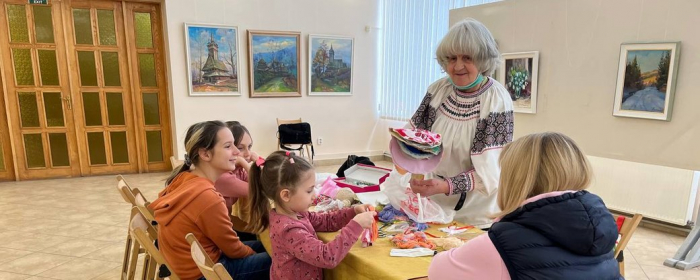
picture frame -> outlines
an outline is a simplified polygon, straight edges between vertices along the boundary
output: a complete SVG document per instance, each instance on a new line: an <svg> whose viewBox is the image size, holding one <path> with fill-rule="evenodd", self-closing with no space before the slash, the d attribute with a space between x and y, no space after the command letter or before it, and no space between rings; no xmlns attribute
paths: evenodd
<svg viewBox="0 0 700 280"><path fill-rule="evenodd" d="M347 96L352 95L352 89L354 62L354 38L345 36L325 35L314 35L312 34L308 36L308 55L307 59L308 71L308 84L307 91L309 96Z"/></svg>
<svg viewBox="0 0 700 280"><path fill-rule="evenodd" d="M248 30L248 58L250 98L269 97L301 97L300 62L301 32L276 31Z"/></svg>
<svg viewBox="0 0 700 280"><path fill-rule="evenodd" d="M240 66L238 56L239 52L238 27L221 25L185 23L185 44L189 96L240 96L240 87L238 71Z"/></svg>
<svg viewBox="0 0 700 280"><path fill-rule="evenodd" d="M649 119L667 121L671 120L680 55L680 42L645 42L641 43L621 43L616 89L614 99L613 116Z"/></svg>
<svg viewBox="0 0 700 280"><path fill-rule="evenodd" d="M504 61L503 65L499 68L497 78L502 85L507 89L513 101L514 112L521 113L535 114L537 111L538 87L539 57L539 51L507 53L502 54Z"/></svg>

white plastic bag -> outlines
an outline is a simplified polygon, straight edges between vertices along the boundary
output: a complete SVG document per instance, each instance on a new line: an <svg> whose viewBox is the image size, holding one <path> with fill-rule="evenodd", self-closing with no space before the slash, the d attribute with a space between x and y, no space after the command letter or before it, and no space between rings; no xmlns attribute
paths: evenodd
<svg viewBox="0 0 700 280"><path fill-rule="evenodd" d="M420 223L429 223L427 222L446 224L452 222L455 214L455 210L449 210L445 211L439 204L428 197L422 197L418 194L413 193L409 183L411 174L407 173L403 175L399 174L394 168L389 176L380 186L380 190L385 193L394 208L403 210L403 212L407 214L410 219Z"/></svg>

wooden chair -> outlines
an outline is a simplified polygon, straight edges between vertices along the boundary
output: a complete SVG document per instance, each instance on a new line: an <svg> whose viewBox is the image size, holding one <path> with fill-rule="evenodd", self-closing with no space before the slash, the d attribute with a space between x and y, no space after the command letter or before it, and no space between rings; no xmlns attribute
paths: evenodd
<svg viewBox="0 0 700 280"><path fill-rule="evenodd" d="M308 158L309 162L313 164L313 156L311 151L313 143L308 143L310 144L300 144L299 149L301 156L304 157ZM285 124L290 124L301 123L302 119L301 118L297 119L291 119L285 120L277 118L277 120L276 118L278 130L280 125ZM279 137L278 135L278 150L282 150L282 149ZM304 149L306 150L304 153Z"/></svg>
<svg viewBox="0 0 700 280"><path fill-rule="evenodd" d="M184 161L182 160L178 160L174 157L176 156L171 156L170 159L172 169L174 170L184 163Z"/></svg>
<svg viewBox="0 0 700 280"><path fill-rule="evenodd" d="M620 216L614 215L615 220L617 221L619 217L624 218L622 225L619 230L619 234L621 235L620 239L615 249L614 256L618 261L620 273L624 278L624 256L623 251L630 240L634 232L637 228L643 217L641 214L635 214L631 217Z"/></svg>
<svg viewBox="0 0 700 280"><path fill-rule="evenodd" d="M154 220L153 213L146 207L149 203L138 188L131 188L126 182L122 175L117 175L117 189L124 200L132 205L132 209L130 215L130 221L139 213L143 214L150 221ZM122 267L122 280L133 280L139 255L145 253L145 249L140 247L132 239L129 228L127 230L127 234ZM157 232L152 238L157 238Z"/></svg>
<svg viewBox="0 0 700 280"><path fill-rule="evenodd" d="M186 240L190 243L191 247L191 254L193 259L202 273L206 279L211 280L233 280L228 272L221 263L214 263L209 257L201 246L201 245L196 238L191 232L186 235Z"/></svg>
<svg viewBox="0 0 700 280"><path fill-rule="evenodd" d="M158 235L155 229L139 211L132 219L130 223L130 232L132 239L136 241L135 244L145 249L147 256L144 260L143 267L144 265L144 279L163 279L157 276L157 271L160 265L164 265L172 272L168 279L175 280L179 280L179 277L174 273L172 269L158 249L154 246L155 239L152 237Z"/></svg>

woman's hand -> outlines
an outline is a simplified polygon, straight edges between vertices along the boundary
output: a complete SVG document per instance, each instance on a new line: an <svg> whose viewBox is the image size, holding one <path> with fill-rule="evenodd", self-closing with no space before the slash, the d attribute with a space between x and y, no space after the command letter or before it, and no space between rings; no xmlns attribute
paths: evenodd
<svg viewBox="0 0 700 280"><path fill-rule="evenodd" d="M446 180L440 179L436 179L422 180L410 179L410 186L413 192L417 194L420 194L425 197L431 196L437 194L449 194L449 186Z"/></svg>
<svg viewBox="0 0 700 280"><path fill-rule="evenodd" d="M246 159L240 156L239 155L236 159L236 164L237 168L244 168L248 173L250 170L251 163L247 162Z"/></svg>
<svg viewBox="0 0 700 280"><path fill-rule="evenodd" d="M252 151L250 151L249 158L250 159L248 159L250 163L254 163L259 157L260 156L256 153Z"/></svg>

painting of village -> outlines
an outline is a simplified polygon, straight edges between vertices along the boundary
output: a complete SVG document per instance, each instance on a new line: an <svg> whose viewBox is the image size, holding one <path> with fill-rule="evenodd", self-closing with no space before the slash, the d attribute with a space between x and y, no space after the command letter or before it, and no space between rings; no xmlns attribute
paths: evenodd
<svg viewBox="0 0 700 280"><path fill-rule="evenodd" d="M353 39L344 37L326 36L310 35L309 38L309 95L351 95L353 50Z"/></svg>
<svg viewBox="0 0 700 280"><path fill-rule="evenodd" d="M659 115L655 118L666 119L664 116L668 112L670 103L672 96L672 80L675 73L673 66L675 46L672 45L664 48L637 48L633 47L625 50L623 45L623 53L621 53L621 62L620 69L621 73L618 74L618 84L622 78L622 85L618 85L618 91L616 95L616 107L621 111L627 111L632 114L649 115Z"/></svg>
<svg viewBox="0 0 700 280"><path fill-rule="evenodd" d="M299 74L299 62L300 52L299 48L300 38L300 33L295 32L248 31L249 43L248 48L249 48L250 92L250 97L276 97L301 96Z"/></svg>
<svg viewBox="0 0 700 280"><path fill-rule="evenodd" d="M190 95L195 96L228 95L240 95L239 91L238 74L238 43L237 39L238 31L237 27L230 27L206 25L199 25L185 24L186 34L187 60Z"/></svg>

